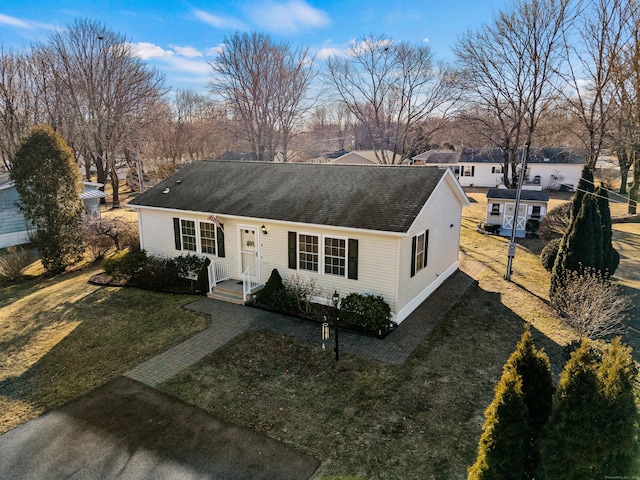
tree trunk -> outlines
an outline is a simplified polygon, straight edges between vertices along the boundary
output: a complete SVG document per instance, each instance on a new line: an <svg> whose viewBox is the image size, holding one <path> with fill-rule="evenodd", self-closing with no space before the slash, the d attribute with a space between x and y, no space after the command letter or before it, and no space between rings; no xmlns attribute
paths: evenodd
<svg viewBox="0 0 640 480"><path fill-rule="evenodd" d="M120 208L119 195L119 184L118 175L116 169L111 169L110 174L111 183L112 187L112 208Z"/></svg>

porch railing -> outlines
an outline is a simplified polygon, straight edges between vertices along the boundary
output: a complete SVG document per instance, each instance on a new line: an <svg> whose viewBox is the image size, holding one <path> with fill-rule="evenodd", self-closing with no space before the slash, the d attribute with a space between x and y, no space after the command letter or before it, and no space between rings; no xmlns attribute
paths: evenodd
<svg viewBox="0 0 640 480"><path fill-rule="evenodd" d="M223 281L231 278L231 266L223 260L216 260L212 261L208 268L209 282L209 291L219 283Z"/></svg>
<svg viewBox="0 0 640 480"><path fill-rule="evenodd" d="M256 288L262 285L261 278L261 267L260 263L256 263L255 265L247 268L243 273L243 298L247 301L247 295L251 294Z"/></svg>

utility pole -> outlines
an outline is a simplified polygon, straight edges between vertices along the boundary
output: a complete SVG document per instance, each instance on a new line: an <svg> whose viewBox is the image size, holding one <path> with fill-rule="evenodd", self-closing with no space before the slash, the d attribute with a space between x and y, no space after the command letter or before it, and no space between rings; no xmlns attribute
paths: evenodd
<svg viewBox="0 0 640 480"><path fill-rule="evenodd" d="M524 148L521 161L521 168L516 195L515 209L512 224L512 229L510 241L508 247L508 257L507 270L504 277L507 281L511 280L513 258L515 257L516 249L516 242L515 242L519 208L523 184L526 171L526 165L528 156L529 144L527 143Z"/></svg>

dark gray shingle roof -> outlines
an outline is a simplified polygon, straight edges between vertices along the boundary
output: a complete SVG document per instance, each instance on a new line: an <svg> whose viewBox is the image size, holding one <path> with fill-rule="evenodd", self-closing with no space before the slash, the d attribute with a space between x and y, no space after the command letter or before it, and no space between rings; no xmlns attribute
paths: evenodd
<svg viewBox="0 0 640 480"><path fill-rule="evenodd" d="M369 166L250 162L199 161L187 165L172 176L130 202L131 205L144 206L305 223L394 232L406 232L446 171L432 167ZM163 193L168 187L169 193Z"/></svg>
<svg viewBox="0 0 640 480"><path fill-rule="evenodd" d="M521 200L548 202L550 195L550 191L522 190L521 195ZM515 200L516 196L517 190L513 189L502 189L490 188L486 195L487 199L493 198L494 199L508 199Z"/></svg>
<svg viewBox="0 0 640 480"><path fill-rule="evenodd" d="M530 148L528 163L574 164L584 164L586 158L584 153L577 150L558 148ZM503 163L503 155L500 149L496 148L488 149L475 149L467 148L462 152L459 162L464 163ZM520 149L517 156L522 154ZM521 158L518 157L518 163Z"/></svg>

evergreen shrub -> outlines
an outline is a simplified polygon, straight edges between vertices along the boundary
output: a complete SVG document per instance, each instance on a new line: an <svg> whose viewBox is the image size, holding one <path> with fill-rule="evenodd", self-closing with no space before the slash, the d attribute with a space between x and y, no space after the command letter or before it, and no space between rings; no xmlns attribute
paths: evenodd
<svg viewBox="0 0 640 480"><path fill-rule="evenodd" d="M393 326L391 320L390 307L383 297L378 295L366 295L355 293L351 293L342 300L340 307L340 319L345 326L352 327L370 332L384 331Z"/></svg>
<svg viewBox="0 0 640 480"><path fill-rule="evenodd" d="M540 255L541 257L541 262L543 266L547 271L551 272L553 268L558 252L559 248L562 238L554 238L548 242L542 250Z"/></svg>

